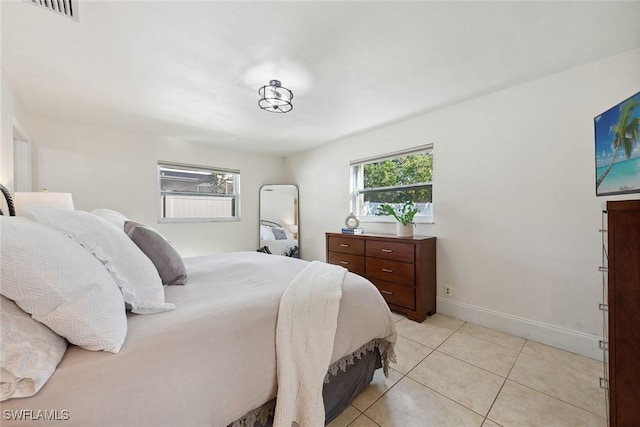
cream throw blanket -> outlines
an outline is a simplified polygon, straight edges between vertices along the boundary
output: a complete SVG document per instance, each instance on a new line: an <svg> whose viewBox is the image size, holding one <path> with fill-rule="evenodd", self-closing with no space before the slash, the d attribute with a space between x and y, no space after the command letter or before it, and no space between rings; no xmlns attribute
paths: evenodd
<svg viewBox="0 0 640 427"><path fill-rule="evenodd" d="M342 267L314 261L296 276L285 291L280 302L276 332L277 378L278 388L273 427L289 427L297 425L301 427L324 426L325 414L322 393L324 379L330 364L337 323L337 319L342 293L342 285L347 270Z"/></svg>

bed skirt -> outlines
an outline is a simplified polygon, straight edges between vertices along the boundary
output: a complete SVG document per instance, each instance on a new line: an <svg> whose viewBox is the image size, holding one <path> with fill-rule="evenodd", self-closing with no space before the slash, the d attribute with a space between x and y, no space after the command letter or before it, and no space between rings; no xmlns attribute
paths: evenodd
<svg viewBox="0 0 640 427"><path fill-rule="evenodd" d="M372 380L376 369L383 368L386 376L389 361L395 361L388 342L376 339L366 344L354 352L338 360L329 367L323 389L323 397L325 409L325 423L328 423L338 416L351 402ZM249 412L239 419L232 423L227 427L271 427L275 408L276 398Z"/></svg>

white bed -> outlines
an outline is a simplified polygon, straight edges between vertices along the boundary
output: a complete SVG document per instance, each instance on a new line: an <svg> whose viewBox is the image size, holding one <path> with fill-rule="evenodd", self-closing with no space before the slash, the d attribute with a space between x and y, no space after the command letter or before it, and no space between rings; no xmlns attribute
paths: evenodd
<svg viewBox="0 0 640 427"><path fill-rule="evenodd" d="M294 257L297 257L298 241L297 239L283 239L279 240L260 240L260 247L267 247L271 253L276 255L291 256L290 254L294 255Z"/></svg>
<svg viewBox="0 0 640 427"><path fill-rule="evenodd" d="M3 414L32 414L23 421L5 415L3 425L33 425L36 411L57 411L48 414L65 415L64 426L212 426L243 425L267 407L277 394L275 335L280 298L292 279L307 266L308 262L287 257L276 257L256 252L238 252L184 259L189 281L186 285L164 287L165 304L175 304L175 309L154 314L127 314L127 336L119 352L91 351L70 344L53 374L39 391L31 397L13 398L2 402ZM329 377L357 361L363 354L375 350L381 352L383 360L392 357L395 329L389 309L375 287L362 277L347 272L343 284ZM38 419L37 425L61 424L61 421Z"/></svg>
<svg viewBox="0 0 640 427"><path fill-rule="evenodd" d="M278 255L298 257L298 241L287 229L272 221L266 221L262 220L260 224L260 247L262 248L267 247L272 254Z"/></svg>

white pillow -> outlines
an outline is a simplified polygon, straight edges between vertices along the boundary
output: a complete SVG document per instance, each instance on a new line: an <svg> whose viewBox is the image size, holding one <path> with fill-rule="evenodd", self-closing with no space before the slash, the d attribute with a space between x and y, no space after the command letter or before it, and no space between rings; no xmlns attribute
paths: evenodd
<svg viewBox="0 0 640 427"><path fill-rule="evenodd" d="M85 248L103 263L122 291L124 297L124 301L130 305L134 313L147 314L166 311L175 308L174 304L165 303L164 288L157 270L149 259L124 232L105 220L89 213L81 211L72 211L40 206L33 206L25 210L27 215L39 223L57 230L70 237Z"/></svg>
<svg viewBox="0 0 640 427"><path fill-rule="evenodd" d="M19 308L15 303L7 298L0 296L1 335L0 374L1 402L10 398L25 397L35 395L51 376L65 353L67 346L67 341L63 338Z"/></svg>
<svg viewBox="0 0 640 427"><path fill-rule="evenodd" d="M273 233L272 227L264 225L260 225L260 239L263 240L275 240L275 237Z"/></svg>
<svg viewBox="0 0 640 427"><path fill-rule="evenodd" d="M70 342L89 350L102 350L118 353L125 339L128 328L123 298L118 288L101 263L75 242L59 233L27 219L0 216L0 228L2 239L0 251L0 293L13 301L36 320L43 323Z"/></svg>
<svg viewBox="0 0 640 427"><path fill-rule="evenodd" d="M130 220L126 216L121 213L114 210L108 209L94 209L91 213L104 219L117 227L121 230L123 230L125 221Z"/></svg>

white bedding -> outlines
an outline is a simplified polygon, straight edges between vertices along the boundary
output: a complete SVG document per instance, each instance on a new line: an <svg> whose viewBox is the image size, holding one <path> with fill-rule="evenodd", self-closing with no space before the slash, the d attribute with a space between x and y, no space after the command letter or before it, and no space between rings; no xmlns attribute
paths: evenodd
<svg viewBox="0 0 640 427"><path fill-rule="evenodd" d="M326 419L323 398L324 379L329 368L333 344L337 327L337 318L342 296L342 286L347 270L340 266L314 261L305 268L293 279L281 298L276 329L277 391L277 399L273 423L273 427L290 427L296 423L301 426L322 426Z"/></svg>
<svg viewBox="0 0 640 427"><path fill-rule="evenodd" d="M298 239L282 239L280 240L260 240L260 247L267 246L272 254L279 255L285 255L291 251L291 249L298 246Z"/></svg>
<svg viewBox="0 0 640 427"><path fill-rule="evenodd" d="M31 410L34 414L39 410L66 412L69 420L50 423L68 426L225 426L276 396L275 327L281 295L293 277L306 266L307 262L285 257L275 257L256 252L241 252L185 259L189 280L186 286L166 287L166 301L176 305L176 310L150 315L129 315L128 334L120 353L92 352L71 345L53 376L34 397L3 401L1 410ZM332 363L352 353L373 339L382 338L395 343L395 328L388 308L376 288L364 278L347 272L343 286L336 334L331 359ZM34 425L32 420L19 422L3 419L3 425ZM37 420L37 426L49 425L45 420Z"/></svg>

